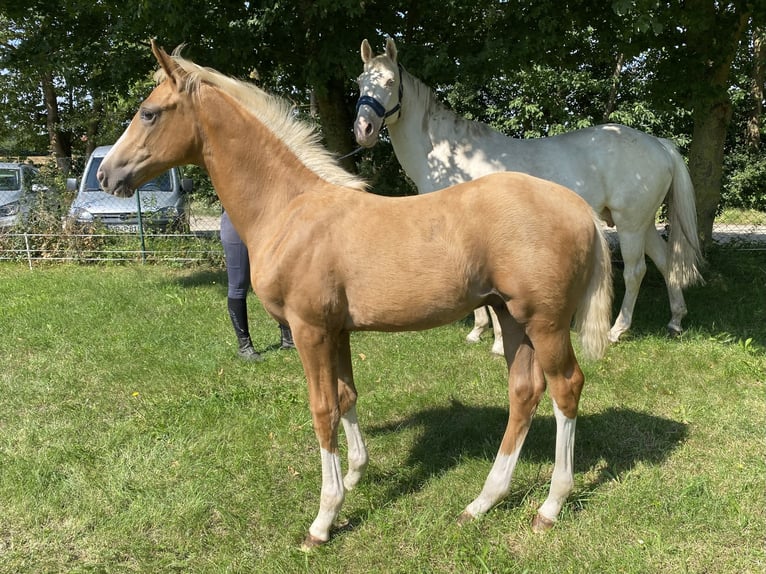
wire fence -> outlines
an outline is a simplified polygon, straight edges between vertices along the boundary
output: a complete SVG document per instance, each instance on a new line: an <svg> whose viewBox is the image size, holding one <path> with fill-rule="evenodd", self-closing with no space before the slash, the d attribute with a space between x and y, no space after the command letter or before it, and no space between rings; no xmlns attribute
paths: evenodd
<svg viewBox="0 0 766 574"><path fill-rule="evenodd" d="M86 264L132 262L149 263L166 263L184 265L206 264L223 265L223 252L220 240L219 216L191 216L188 231L158 231L142 227L137 230L119 231L102 225L90 229L76 228L72 229L62 224L41 229L39 225L30 227L26 229L16 226L0 231L0 261L25 261L31 269L35 264L66 262Z"/></svg>
<svg viewBox="0 0 766 574"><path fill-rule="evenodd" d="M56 212L31 210L28 216L0 229L0 261L24 261L31 267L37 264L63 262L87 264L136 262L145 263L167 263L187 266L201 264L224 265L220 236L220 216L215 208L196 210L189 208L184 217L184 226L152 226L152 214L143 215L150 225L132 225L137 205L132 203L130 212L113 222L94 218L93 226L68 225L69 218L60 211ZM734 214L727 212L714 225L713 240L731 249L766 250L766 212L743 212ZM606 229L606 234L618 260L620 256L615 229ZM658 229L666 236L667 230L664 223L658 223Z"/></svg>
<svg viewBox="0 0 766 574"><path fill-rule="evenodd" d="M72 232L61 229L41 231L17 229L0 230L0 261L26 262L30 268L38 264L66 262L85 264L137 262L142 263L167 263L185 266L203 264L220 265L224 264L219 228L219 218L211 216L191 217L189 232L176 232L160 233L156 232L128 233L105 230L82 232ZM716 224L714 228L714 241L731 249L766 250L766 224ZM612 229L607 229L606 233L617 257L619 252L616 234Z"/></svg>

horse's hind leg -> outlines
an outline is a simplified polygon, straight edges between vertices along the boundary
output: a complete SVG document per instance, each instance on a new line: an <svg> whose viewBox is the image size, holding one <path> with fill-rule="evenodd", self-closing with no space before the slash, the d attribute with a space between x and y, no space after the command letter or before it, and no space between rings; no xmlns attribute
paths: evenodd
<svg viewBox="0 0 766 574"><path fill-rule="evenodd" d="M509 365L509 420L498 453L481 492L478 497L467 506L458 521L462 523L485 513L506 496L509 491L513 472L521 449L541 396L545 388L545 381L542 370L536 360L534 351L525 335L523 328L512 318L506 309L499 309L498 314L504 331L505 355Z"/></svg>
<svg viewBox="0 0 766 574"><path fill-rule="evenodd" d="M466 337L466 341L469 343L475 343L479 341L482 334L489 326L489 316L486 307L482 306L474 309L474 326Z"/></svg>
<svg viewBox="0 0 766 574"><path fill-rule="evenodd" d="M349 333L341 333L338 349L338 382L339 404L341 416L341 420L347 440L349 468L343 480L344 486L347 491L353 489L363 476L368 463L368 453L360 429L357 418L356 407L357 393L354 385L350 349Z"/></svg>
<svg viewBox="0 0 766 574"><path fill-rule="evenodd" d="M555 459L549 494L547 498L538 511L532 525L534 531L538 532L548 529L555 523L562 507L573 487L574 481L574 473L573 468L576 419L584 378L575 357L567 329L558 334L554 333L542 339L535 338L535 346L538 359L543 367L553 402L553 408L557 425Z"/></svg>
<svg viewBox="0 0 766 574"><path fill-rule="evenodd" d="M625 293L620 311L616 320L609 333L609 340L616 343L622 334L630 328L634 309L640 286L646 271L646 266L644 248L644 238L645 234L643 230L635 232L627 232L620 228L618 223L618 233L621 251L624 263L624 273Z"/></svg>
<svg viewBox="0 0 766 574"><path fill-rule="evenodd" d="M668 264L668 245L662 238L656 228L652 227L647 230L646 237L646 252L662 275L666 283L671 311L671 319L667 326L668 332L671 336L679 336L683 331L681 323L687 312L685 301L681 287L676 282L672 280Z"/></svg>

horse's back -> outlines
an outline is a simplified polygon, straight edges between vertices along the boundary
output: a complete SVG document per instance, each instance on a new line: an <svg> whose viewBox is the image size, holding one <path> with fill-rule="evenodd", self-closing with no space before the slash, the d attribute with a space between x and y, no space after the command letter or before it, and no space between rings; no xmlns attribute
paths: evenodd
<svg viewBox="0 0 766 574"><path fill-rule="evenodd" d="M480 177L493 171L518 171L555 182L572 190L582 197L598 212L607 207L613 210L629 209L632 205L648 203L648 208L656 211L669 187L673 171L673 159L659 138L619 124L606 124L581 129L554 136L526 139L510 138L498 132L487 134L480 146L486 155L483 159L464 166L465 172ZM466 140L465 144L470 147L477 143Z"/></svg>

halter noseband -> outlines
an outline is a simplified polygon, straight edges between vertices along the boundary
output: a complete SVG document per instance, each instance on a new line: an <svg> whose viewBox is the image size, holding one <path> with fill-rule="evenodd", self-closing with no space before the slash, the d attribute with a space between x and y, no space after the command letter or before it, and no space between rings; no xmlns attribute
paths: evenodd
<svg viewBox="0 0 766 574"><path fill-rule="evenodd" d="M398 98L398 102L391 110L386 111L384 106L378 100L371 96L364 95L359 98L356 105L356 110L358 114L360 108L365 105L369 106L377 116L382 118L384 123L386 119L396 113L401 111L401 105L403 93L402 76L402 68L400 64L398 67L400 76L399 81Z"/></svg>

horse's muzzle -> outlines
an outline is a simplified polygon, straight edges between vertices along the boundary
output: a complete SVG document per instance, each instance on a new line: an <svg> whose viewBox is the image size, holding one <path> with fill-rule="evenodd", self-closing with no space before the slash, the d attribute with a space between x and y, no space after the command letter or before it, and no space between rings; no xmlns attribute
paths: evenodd
<svg viewBox="0 0 766 574"><path fill-rule="evenodd" d="M131 187L128 183L125 178L114 177L110 177L106 170L104 170L103 165L97 170L97 179L103 190L116 196L121 197L129 197L133 191Z"/></svg>
<svg viewBox="0 0 766 574"><path fill-rule="evenodd" d="M373 122L368 121L364 116L358 116L354 125L354 131L356 142L361 146L367 148L371 148L377 143L378 135L378 130Z"/></svg>

